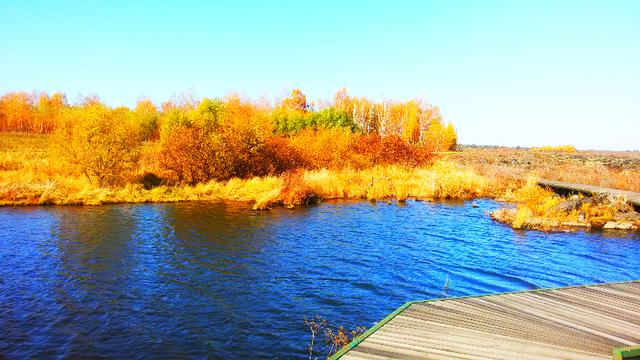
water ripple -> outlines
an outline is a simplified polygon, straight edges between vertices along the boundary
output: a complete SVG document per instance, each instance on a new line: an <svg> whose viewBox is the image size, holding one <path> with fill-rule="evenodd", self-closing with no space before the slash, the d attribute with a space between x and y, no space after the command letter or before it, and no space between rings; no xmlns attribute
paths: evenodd
<svg viewBox="0 0 640 360"><path fill-rule="evenodd" d="M0 208L0 358L99 357L106 353L117 358L304 358L308 335L303 319L319 313L332 322L347 326L372 325L405 301L442 297L448 280L448 296L467 295L640 278L640 270L635 261L640 255L639 235L616 232L560 234L516 231L492 221L485 213L501 205L481 198L474 209L469 202L409 202L401 207L360 202L334 201L313 207L254 212L247 205L219 203L146 204L93 207Z"/></svg>

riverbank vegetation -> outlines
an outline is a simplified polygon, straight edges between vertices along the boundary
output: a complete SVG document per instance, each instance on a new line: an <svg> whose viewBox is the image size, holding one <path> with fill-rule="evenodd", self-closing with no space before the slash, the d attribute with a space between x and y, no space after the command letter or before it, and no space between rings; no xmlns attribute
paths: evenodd
<svg viewBox="0 0 640 360"><path fill-rule="evenodd" d="M219 99L206 98L197 101L187 97L165 103L159 108L147 100L140 101L134 109L106 107L95 97L85 98L73 105L68 104L64 95L11 93L0 98L0 130L4 131L0 164L0 201L4 204L96 204L117 202L176 201L199 199L267 199L284 186L284 203L289 203L293 183L300 183L302 172L313 178L314 171L359 171L388 166L418 168L430 165L436 152L450 150L456 146L456 134L451 124L444 124L437 108L415 100L404 102L378 102L349 96L344 89L339 91L331 102L324 104L309 104L301 91L295 89L290 96L271 105L265 102L252 102L234 95ZM367 180L375 190L366 190L370 199L374 191L388 193L374 177ZM354 185L350 183L343 192L355 194ZM264 203L278 203L280 199L273 199Z"/></svg>
<svg viewBox="0 0 640 360"><path fill-rule="evenodd" d="M332 324L321 316L317 315L310 319L305 318L304 322L309 329L311 336L310 342L307 347L308 355L308 360L319 359L320 357L329 359L341 349L366 332L366 328L361 326L353 329L348 329L342 326L337 326Z"/></svg>
<svg viewBox="0 0 640 360"><path fill-rule="evenodd" d="M493 198L517 203L517 208L494 211L493 218L517 228L556 229L564 226L636 228L640 225L622 200L610 199L590 202L580 199L577 205L561 205L576 200L562 198L535 185L535 178L569 181L639 191L640 160L637 154L590 152L577 151L569 146L542 149L466 148L456 151L457 135L452 125L443 120L438 108L416 100L378 102L350 96L342 89L327 103L310 104L301 90L294 90L289 96L274 103L250 101L233 94L224 98L195 100L186 96L157 106L148 100L140 100L134 108L110 108L94 97L83 98L75 104L69 104L64 95L9 93L0 99L0 205L88 204L92 205L129 202L222 201L249 201L256 209L317 203L320 199L419 200Z"/></svg>
<svg viewBox="0 0 640 360"><path fill-rule="evenodd" d="M640 228L640 214L634 211L633 207L627 203L622 198L603 194L590 197L585 197L581 195L574 195L568 198L560 196L547 189L543 189L537 185L534 178L530 178L523 187L510 194L509 199L518 205L514 208L504 208L491 212L492 219L508 224L517 229L554 230L572 230L578 228L636 230Z"/></svg>

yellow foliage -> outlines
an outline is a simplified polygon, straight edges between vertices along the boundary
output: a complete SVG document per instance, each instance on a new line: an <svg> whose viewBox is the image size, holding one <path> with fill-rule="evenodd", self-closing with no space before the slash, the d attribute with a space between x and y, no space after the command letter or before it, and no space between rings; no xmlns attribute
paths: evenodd
<svg viewBox="0 0 640 360"><path fill-rule="evenodd" d="M457 135L451 123L448 123L446 127L440 120L433 120L427 129L423 145L432 151L438 152L443 151L447 151L455 149L457 142Z"/></svg>
<svg viewBox="0 0 640 360"><path fill-rule="evenodd" d="M352 148L355 138L349 129L332 128L330 129L321 129L317 130L305 129L301 131L291 138L291 146L301 154L304 163L310 167L318 169L323 168L339 168L351 165L347 162L351 157Z"/></svg>
<svg viewBox="0 0 640 360"><path fill-rule="evenodd" d="M571 153L576 152L576 148L572 145L561 145L557 146L551 146L533 147L532 150L537 151L550 151L565 152L569 152Z"/></svg>
<svg viewBox="0 0 640 360"><path fill-rule="evenodd" d="M99 186L111 184L119 180L133 169L138 157L141 144L138 132L132 127L124 113L116 110L110 110L100 105L91 105L87 107L67 109L63 115L63 119L56 130L52 138L53 153L63 162L62 166L66 167L75 175L85 175L89 181L96 179Z"/></svg>

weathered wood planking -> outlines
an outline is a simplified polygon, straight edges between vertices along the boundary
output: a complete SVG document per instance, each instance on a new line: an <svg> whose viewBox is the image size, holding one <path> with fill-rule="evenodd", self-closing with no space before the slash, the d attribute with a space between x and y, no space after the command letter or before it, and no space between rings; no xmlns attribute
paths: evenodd
<svg viewBox="0 0 640 360"><path fill-rule="evenodd" d="M629 191L615 189L583 184L554 181L541 179L537 181L539 185L545 187L549 187L557 190L569 192L575 192L587 194L600 194L602 193L625 197L630 204L637 208L640 207L640 193Z"/></svg>
<svg viewBox="0 0 640 360"><path fill-rule="evenodd" d="M613 349L640 345L640 281L527 291L490 295L411 302L405 304L334 356L334 359L570 359L612 359Z"/></svg>

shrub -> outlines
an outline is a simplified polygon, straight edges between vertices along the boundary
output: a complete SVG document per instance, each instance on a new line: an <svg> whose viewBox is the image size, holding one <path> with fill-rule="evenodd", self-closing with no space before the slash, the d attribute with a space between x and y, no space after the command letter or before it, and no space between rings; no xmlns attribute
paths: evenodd
<svg viewBox="0 0 640 360"><path fill-rule="evenodd" d="M193 184L207 181L213 178L217 169L217 162L215 158L213 140L199 128L195 127L177 126L172 128L163 140L161 154L161 167L175 174L177 180Z"/></svg>
<svg viewBox="0 0 640 360"><path fill-rule="evenodd" d="M280 136L272 136L265 141L266 153L266 160L269 164L269 174L272 175L279 174L289 170L306 167L306 164L298 149L292 146L288 138Z"/></svg>
<svg viewBox="0 0 640 360"><path fill-rule="evenodd" d="M360 156L361 162L364 166L371 166L379 164L397 164L413 166L427 163L431 158L431 151L423 147L415 146L409 144L399 136L394 135L383 137L373 134L368 134L358 138L354 145L354 152Z"/></svg>
<svg viewBox="0 0 640 360"><path fill-rule="evenodd" d="M234 131L229 129L218 134L213 134L214 144L213 150L216 154L217 164L215 178L220 179L225 179L233 177L245 178L253 176L261 176L269 174L269 165L265 160L266 147L264 141L254 132L249 129Z"/></svg>
<svg viewBox="0 0 640 360"><path fill-rule="evenodd" d="M356 126L353 122L349 115L346 111L338 109L334 107L330 107L310 114L310 123L317 128L346 128L352 131L356 131Z"/></svg>
<svg viewBox="0 0 640 360"><path fill-rule="evenodd" d="M219 158L224 162L223 166L231 172L225 176L230 177L234 176L242 178L253 176L261 176L269 174L270 168L267 158L267 148L265 142L267 138L273 131L272 124L266 110L258 105L242 100L235 95L226 99L219 127L214 135L216 151L220 154Z"/></svg>
<svg viewBox="0 0 640 360"><path fill-rule="evenodd" d="M63 118L52 138L52 146L55 155L66 164L71 172L84 175L91 181L96 180L98 185L102 186L115 183L135 166L139 153L141 142L135 129L129 122L125 113L108 109L102 105L98 104L65 110Z"/></svg>
<svg viewBox="0 0 640 360"><path fill-rule="evenodd" d="M223 102L213 101L204 102L195 110L189 112L182 109L172 109L163 130L162 167L173 172L179 181L191 183L202 182L213 179L224 180L234 177L246 178L252 176L262 176L277 172L285 171L288 167L282 158L275 162L272 161L274 156L273 151L286 151L286 148L278 149L275 143L268 145L266 139L272 130L270 120L265 111L256 105L242 101L237 97L230 97Z"/></svg>
<svg viewBox="0 0 640 360"><path fill-rule="evenodd" d="M308 122L309 118L306 113L298 111L294 111L283 109L278 109L272 114L273 118L275 131L278 134L285 134L296 133L303 129L310 127L310 125Z"/></svg>
<svg viewBox="0 0 640 360"><path fill-rule="evenodd" d="M190 113L189 116L193 124L202 128L205 133L213 133L220 125L224 110L224 101L218 99L203 98L197 108Z"/></svg>
<svg viewBox="0 0 640 360"><path fill-rule="evenodd" d="M351 150L353 142L355 138L350 130L338 128L336 129L318 129L317 131L306 129L291 137L291 144L300 154L305 164L310 168L318 169L323 168L341 168L353 165L354 161Z"/></svg>

